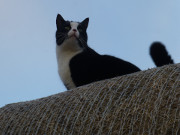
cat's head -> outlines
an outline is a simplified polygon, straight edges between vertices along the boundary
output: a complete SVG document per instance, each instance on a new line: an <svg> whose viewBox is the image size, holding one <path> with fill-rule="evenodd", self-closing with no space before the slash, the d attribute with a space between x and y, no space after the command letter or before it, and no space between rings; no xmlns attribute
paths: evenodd
<svg viewBox="0 0 180 135"><path fill-rule="evenodd" d="M81 42L83 44L87 44L87 33L86 31L88 26L89 18L84 19L82 22L66 21L64 19L60 14L58 14L56 20L57 31L56 32L56 41L57 45L61 45L64 41L70 39L70 38L74 38Z"/></svg>

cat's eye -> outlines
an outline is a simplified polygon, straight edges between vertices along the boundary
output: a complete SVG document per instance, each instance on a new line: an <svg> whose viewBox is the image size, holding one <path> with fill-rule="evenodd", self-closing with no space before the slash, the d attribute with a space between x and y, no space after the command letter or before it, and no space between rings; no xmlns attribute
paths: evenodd
<svg viewBox="0 0 180 135"><path fill-rule="evenodd" d="M69 31L71 29L69 28L71 27L67 26L66 25L65 30Z"/></svg>

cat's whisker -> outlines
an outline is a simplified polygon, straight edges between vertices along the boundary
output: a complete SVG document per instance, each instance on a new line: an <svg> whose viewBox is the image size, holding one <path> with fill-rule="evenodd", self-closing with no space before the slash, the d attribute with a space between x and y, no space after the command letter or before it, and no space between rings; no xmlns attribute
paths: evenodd
<svg viewBox="0 0 180 135"><path fill-rule="evenodd" d="M65 37L67 35L61 34L57 34L58 37Z"/></svg>
<svg viewBox="0 0 180 135"><path fill-rule="evenodd" d="M57 34L56 32L56 36L59 38L63 38L67 37L67 35L63 33L59 32Z"/></svg>
<svg viewBox="0 0 180 135"><path fill-rule="evenodd" d="M80 39L78 40L80 41L83 48L85 49L86 47L85 48L86 44Z"/></svg>
<svg viewBox="0 0 180 135"><path fill-rule="evenodd" d="M62 43L63 40L67 39L67 35L59 33L56 33L56 37L57 43Z"/></svg>
<svg viewBox="0 0 180 135"><path fill-rule="evenodd" d="M83 49L84 47L86 50L87 44L83 39L79 38L78 39L81 43L83 45Z"/></svg>

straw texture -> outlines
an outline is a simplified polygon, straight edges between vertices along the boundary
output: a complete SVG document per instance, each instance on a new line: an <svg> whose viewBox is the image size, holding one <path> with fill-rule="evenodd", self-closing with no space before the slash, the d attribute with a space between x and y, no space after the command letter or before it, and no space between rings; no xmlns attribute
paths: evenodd
<svg viewBox="0 0 180 135"><path fill-rule="evenodd" d="M180 135L180 64L175 64L173 65L169 65L119 77L94 83L61 93L47 97L31 101L11 104L7 105L0 109L0 134L10 134L45 135Z"/></svg>

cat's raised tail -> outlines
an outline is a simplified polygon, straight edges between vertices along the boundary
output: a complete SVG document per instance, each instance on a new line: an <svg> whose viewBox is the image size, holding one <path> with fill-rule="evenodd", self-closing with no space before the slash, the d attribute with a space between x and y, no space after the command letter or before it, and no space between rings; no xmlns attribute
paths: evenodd
<svg viewBox="0 0 180 135"><path fill-rule="evenodd" d="M157 67L158 67L169 64L174 64L174 62L171 57L168 53L164 45L160 42L153 42L150 47L150 54L153 60Z"/></svg>

